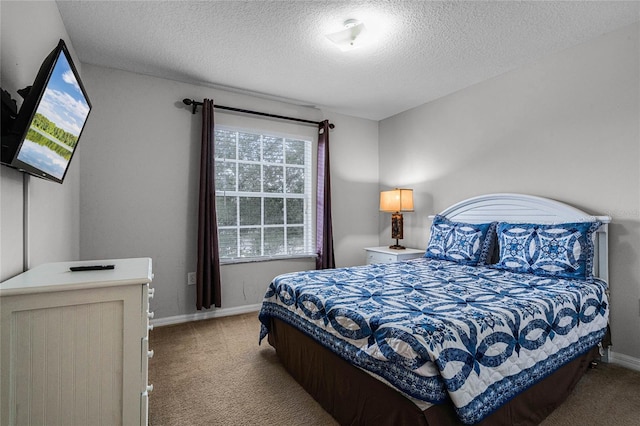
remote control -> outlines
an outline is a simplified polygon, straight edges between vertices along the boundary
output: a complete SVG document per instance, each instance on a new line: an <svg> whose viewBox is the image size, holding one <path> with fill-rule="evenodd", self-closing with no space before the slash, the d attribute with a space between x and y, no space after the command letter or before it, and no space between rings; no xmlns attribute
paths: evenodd
<svg viewBox="0 0 640 426"><path fill-rule="evenodd" d="M81 271L105 270L114 269L115 265L111 264L109 265L96 265L78 266L70 267L70 270L74 272Z"/></svg>

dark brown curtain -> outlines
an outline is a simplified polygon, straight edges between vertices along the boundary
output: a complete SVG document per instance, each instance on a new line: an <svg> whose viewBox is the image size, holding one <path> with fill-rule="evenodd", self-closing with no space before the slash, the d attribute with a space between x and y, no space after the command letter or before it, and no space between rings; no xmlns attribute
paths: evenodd
<svg viewBox="0 0 640 426"><path fill-rule="evenodd" d="M204 99L203 104L202 117L201 157L198 219L198 236L196 282L197 299L196 304L198 310L209 308L213 305L221 307L220 271L216 209L215 202L214 147L214 105L212 100Z"/></svg>
<svg viewBox="0 0 640 426"><path fill-rule="evenodd" d="M325 120L319 124L318 148L317 163L317 205L316 248L317 252L316 269L324 269L335 268L335 260L333 246L333 235L332 230L331 207L330 170L329 141L329 121Z"/></svg>

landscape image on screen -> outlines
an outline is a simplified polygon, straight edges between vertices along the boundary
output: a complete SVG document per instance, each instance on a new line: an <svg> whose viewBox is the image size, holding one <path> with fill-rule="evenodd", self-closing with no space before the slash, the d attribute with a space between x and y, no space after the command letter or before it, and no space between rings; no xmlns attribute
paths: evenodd
<svg viewBox="0 0 640 426"><path fill-rule="evenodd" d="M21 161L30 165L58 179L62 179L77 143L80 133L89 114L90 108L65 55L61 52L37 109L29 127L28 131L17 158Z"/></svg>

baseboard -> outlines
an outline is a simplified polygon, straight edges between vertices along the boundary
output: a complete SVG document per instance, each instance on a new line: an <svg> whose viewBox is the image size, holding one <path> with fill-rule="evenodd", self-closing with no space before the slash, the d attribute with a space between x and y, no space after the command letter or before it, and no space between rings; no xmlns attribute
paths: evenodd
<svg viewBox="0 0 640 426"><path fill-rule="evenodd" d="M636 371L640 371L640 359L629 356L611 351L610 356L609 362L611 362L622 366Z"/></svg>
<svg viewBox="0 0 640 426"><path fill-rule="evenodd" d="M198 313L181 315L154 319L149 322L154 326L163 326L184 323L188 322L235 315L259 311L261 307L261 304L255 304L229 308L216 308L210 311Z"/></svg>

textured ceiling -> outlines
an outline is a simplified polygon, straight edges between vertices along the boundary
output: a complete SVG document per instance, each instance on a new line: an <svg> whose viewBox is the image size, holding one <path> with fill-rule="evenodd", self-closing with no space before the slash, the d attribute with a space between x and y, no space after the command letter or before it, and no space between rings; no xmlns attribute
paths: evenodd
<svg viewBox="0 0 640 426"><path fill-rule="evenodd" d="M58 7L76 53L82 62L186 82L236 90L328 109L345 114L377 120L385 118L537 60L551 54L640 20L640 2L598 1L461 2L409 1L68 1L57 0ZM368 45L343 53L323 35L341 30L343 21L350 18L362 20L375 40Z"/></svg>

